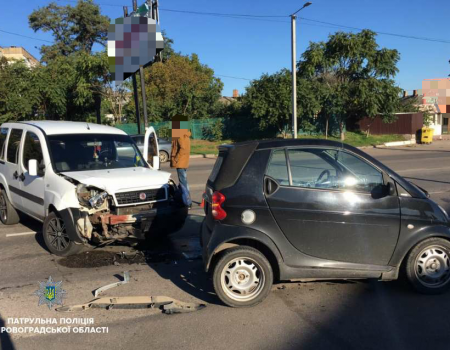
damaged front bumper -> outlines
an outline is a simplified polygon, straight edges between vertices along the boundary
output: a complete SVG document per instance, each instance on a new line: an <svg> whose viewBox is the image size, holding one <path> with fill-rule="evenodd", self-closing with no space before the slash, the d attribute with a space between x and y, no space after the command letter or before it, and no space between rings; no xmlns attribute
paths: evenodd
<svg viewBox="0 0 450 350"><path fill-rule="evenodd" d="M142 240L148 237L163 233L168 234L177 231L182 228L188 213L188 208L184 206L168 205L149 209L148 208L134 207L121 208L114 212L109 211L90 214L75 208L69 208L61 212L62 218L66 224L66 229L70 239L79 243L88 243L93 240L101 241L111 241L132 238Z"/></svg>

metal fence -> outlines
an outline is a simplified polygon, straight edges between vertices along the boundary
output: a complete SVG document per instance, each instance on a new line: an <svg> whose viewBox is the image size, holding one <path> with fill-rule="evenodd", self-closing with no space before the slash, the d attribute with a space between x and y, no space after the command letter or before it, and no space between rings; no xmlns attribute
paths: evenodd
<svg viewBox="0 0 450 350"><path fill-rule="evenodd" d="M224 118L210 118L212 119L192 120L190 122L190 127L193 139L199 140L201 139L205 139L205 130L213 126L217 121L224 122ZM155 130L159 138L160 137L171 137L170 133L171 125L171 121L162 122L150 123L150 124ZM137 123L130 123L128 124L116 124L115 126L130 135L133 135L138 133Z"/></svg>

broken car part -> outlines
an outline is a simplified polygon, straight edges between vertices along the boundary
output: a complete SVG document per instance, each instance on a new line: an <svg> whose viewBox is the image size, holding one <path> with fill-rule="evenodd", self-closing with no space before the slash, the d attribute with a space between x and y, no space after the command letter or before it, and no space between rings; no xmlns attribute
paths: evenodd
<svg viewBox="0 0 450 350"><path fill-rule="evenodd" d="M94 295L96 298L102 293L107 290L124 284L129 283L130 279L129 273L130 272L126 271L124 273L124 280L122 281L117 282L109 284L99 288L94 291Z"/></svg>
<svg viewBox="0 0 450 350"><path fill-rule="evenodd" d="M168 314L184 313L198 311L206 307L206 304L187 303L165 296L128 296L126 297L108 297L98 298L83 304L68 306L64 306L56 309L56 311L63 312L69 312L84 311L93 308L100 308L109 310L114 308L117 309L140 309L157 308L161 309L163 313Z"/></svg>

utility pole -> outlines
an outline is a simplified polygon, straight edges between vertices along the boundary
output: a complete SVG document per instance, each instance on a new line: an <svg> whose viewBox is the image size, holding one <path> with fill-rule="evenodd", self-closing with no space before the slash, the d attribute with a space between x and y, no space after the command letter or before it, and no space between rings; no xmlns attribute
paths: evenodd
<svg viewBox="0 0 450 350"><path fill-rule="evenodd" d="M293 138L297 140L297 93L296 70L296 16L294 13L291 17L291 50L292 58L291 56L292 70L292 122Z"/></svg>
<svg viewBox="0 0 450 350"><path fill-rule="evenodd" d="M291 15L291 48L292 58L291 56L292 64L292 130L292 135L295 140L297 137L297 93L296 70L296 18L297 18L296 14L304 8L310 6L313 2L306 2L301 8Z"/></svg>

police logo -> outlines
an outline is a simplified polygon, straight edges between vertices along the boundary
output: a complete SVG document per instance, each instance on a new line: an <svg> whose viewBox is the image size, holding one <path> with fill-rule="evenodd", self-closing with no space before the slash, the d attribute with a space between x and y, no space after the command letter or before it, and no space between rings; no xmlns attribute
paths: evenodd
<svg viewBox="0 0 450 350"><path fill-rule="evenodd" d="M63 305L63 298L67 292L62 289L62 281L58 282L53 282L51 275L48 280L49 281L43 282L39 282L39 289L33 293L39 297L38 307L43 304L47 304L50 310L53 305Z"/></svg>
<svg viewBox="0 0 450 350"><path fill-rule="evenodd" d="M145 200L147 197L145 193L140 193L139 196L140 200Z"/></svg>

